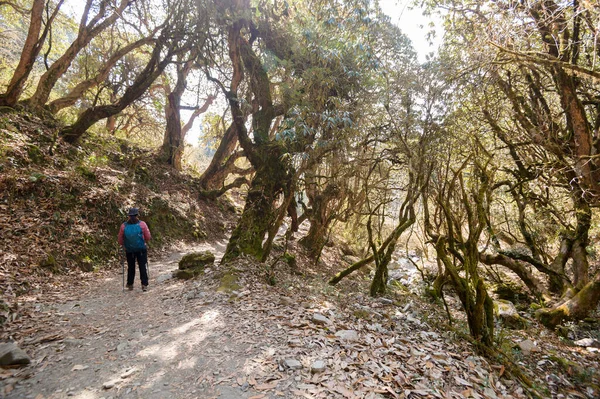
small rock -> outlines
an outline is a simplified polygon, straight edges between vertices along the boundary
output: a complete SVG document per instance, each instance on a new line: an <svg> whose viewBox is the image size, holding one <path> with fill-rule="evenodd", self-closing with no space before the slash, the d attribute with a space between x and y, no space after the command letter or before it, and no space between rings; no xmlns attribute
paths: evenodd
<svg viewBox="0 0 600 399"><path fill-rule="evenodd" d="M122 343L118 345L117 346L116 350L119 352L126 350L128 348L128 344L126 343Z"/></svg>
<svg viewBox="0 0 600 399"><path fill-rule="evenodd" d="M113 388L116 384L116 382L114 381L108 381L103 384L103 389L107 389L106 390Z"/></svg>
<svg viewBox="0 0 600 399"><path fill-rule="evenodd" d="M326 368L326 366L325 362L321 360L316 360L318 361L313 362L311 366L311 373L313 373L314 374L323 372Z"/></svg>
<svg viewBox="0 0 600 399"><path fill-rule="evenodd" d="M534 342L528 339L518 343L518 345L523 353L524 355L528 355L533 352L541 352L540 348L536 346Z"/></svg>
<svg viewBox="0 0 600 399"><path fill-rule="evenodd" d="M514 329L522 329L526 327L526 321L519 315L517 310L515 306L512 302L505 300L498 300L494 302L494 306L496 313L498 317L503 323L506 327Z"/></svg>
<svg viewBox="0 0 600 399"><path fill-rule="evenodd" d="M292 358L288 359L285 359L283 363L285 367L294 370L298 370L303 368L302 364L297 360L295 359L290 359Z"/></svg>
<svg viewBox="0 0 600 399"><path fill-rule="evenodd" d="M129 377L134 374L137 370L136 368L132 368L127 370L122 374L120 375L121 379L125 379Z"/></svg>
<svg viewBox="0 0 600 399"><path fill-rule="evenodd" d="M358 332L354 330L341 330L337 332L336 331L335 336L336 336L342 340L349 341L358 341L359 337L358 336Z"/></svg>
<svg viewBox="0 0 600 399"><path fill-rule="evenodd" d="M0 344L0 366L7 366L26 365L31 363L30 357L14 343L10 342Z"/></svg>
<svg viewBox="0 0 600 399"><path fill-rule="evenodd" d="M581 339L574 342L575 345L583 347L587 347L600 348L600 342L597 340L590 338L584 338L586 339Z"/></svg>
<svg viewBox="0 0 600 399"><path fill-rule="evenodd" d="M156 280L157 283L162 283L169 280L173 278L173 274L172 273L169 273L160 275L156 278Z"/></svg>
<svg viewBox="0 0 600 399"><path fill-rule="evenodd" d="M560 377L554 374L549 374L546 376L546 380L551 384L559 384L561 381Z"/></svg>
<svg viewBox="0 0 600 399"><path fill-rule="evenodd" d="M89 368L89 366L83 365L76 365L70 370L73 371L78 371L85 370Z"/></svg>
<svg viewBox="0 0 600 399"><path fill-rule="evenodd" d="M393 304L393 300L386 298L379 298L379 302L385 305L389 305Z"/></svg>
<svg viewBox="0 0 600 399"><path fill-rule="evenodd" d="M311 321L315 323L316 324L324 325L325 324L330 324L331 322L328 318L321 314L317 313L313 314Z"/></svg>

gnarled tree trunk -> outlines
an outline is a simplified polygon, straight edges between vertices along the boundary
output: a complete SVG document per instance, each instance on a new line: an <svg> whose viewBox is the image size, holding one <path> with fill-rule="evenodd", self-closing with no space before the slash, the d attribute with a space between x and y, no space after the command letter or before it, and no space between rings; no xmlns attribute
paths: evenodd
<svg viewBox="0 0 600 399"><path fill-rule="evenodd" d="M87 0L80 24L77 38L73 42L61 57L59 57L41 77L39 81L35 92L31 98L26 101L31 107L36 108L44 106L48 100L49 96L57 81L64 75L79 52L90 43L92 39L114 23L129 4L130 0L120 0L119 4L115 9L112 14L103 20L106 12L107 4L106 0L101 1L98 13L92 19L88 24L86 24L88 16L93 0Z"/></svg>
<svg viewBox="0 0 600 399"><path fill-rule="evenodd" d="M170 61L173 54L170 51L175 51L175 49L171 49L161 61L162 50L164 49L164 38L162 35L157 41L149 61L145 68L138 76L131 86L127 88L124 94L116 103L89 108L81 114L74 124L63 129L60 133L65 141L71 143L75 143L87 130L87 129L100 120L117 114L144 94L150 86L163 71Z"/></svg>
<svg viewBox="0 0 600 399"><path fill-rule="evenodd" d="M57 4L51 16L46 22L46 26L40 37L40 32L42 24L42 18L45 2L45 0L34 0L31 11L31 15L28 33L20 58L19 62L8 85L6 92L0 95L0 106L5 106L14 107L19 100L23 92L27 80L33 68L36 58L39 54L42 48L53 21L58 11L64 0L60 0Z"/></svg>

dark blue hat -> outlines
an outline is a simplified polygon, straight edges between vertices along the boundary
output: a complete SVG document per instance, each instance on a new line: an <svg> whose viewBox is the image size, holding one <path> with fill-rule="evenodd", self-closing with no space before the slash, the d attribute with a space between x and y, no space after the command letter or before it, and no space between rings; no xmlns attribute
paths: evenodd
<svg viewBox="0 0 600 399"><path fill-rule="evenodd" d="M128 211L128 216L138 216L139 212L138 208L133 207L135 208L130 208L129 213Z"/></svg>

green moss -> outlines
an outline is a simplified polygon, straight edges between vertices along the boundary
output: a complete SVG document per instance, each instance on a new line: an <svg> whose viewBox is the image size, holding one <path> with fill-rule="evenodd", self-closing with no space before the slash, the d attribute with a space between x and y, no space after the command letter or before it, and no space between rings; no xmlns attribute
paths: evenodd
<svg viewBox="0 0 600 399"><path fill-rule="evenodd" d="M98 179L94 171L83 165L78 165L75 169L79 174L88 180L94 182Z"/></svg>
<svg viewBox="0 0 600 399"><path fill-rule="evenodd" d="M197 268L179 269L173 272L173 277L181 279L188 280L193 278L204 273L204 271L203 267L201 268Z"/></svg>
<svg viewBox="0 0 600 399"><path fill-rule="evenodd" d="M195 268L201 268L203 269L206 265L213 264L215 260L215 255L208 251L198 252L188 254L183 257L179 262L178 266L180 270Z"/></svg>
<svg viewBox="0 0 600 399"><path fill-rule="evenodd" d="M238 290L242 287L238 283L239 279L238 275L234 272L225 273L221 279L221 283L217 291L218 292L230 293Z"/></svg>
<svg viewBox="0 0 600 399"><path fill-rule="evenodd" d="M363 310L355 310L353 313L354 316L359 319L369 320L371 317L371 313L367 311Z"/></svg>
<svg viewBox="0 0 600 399"><path fill-rule="evenodd" d="M283 256L283 259L290 267L294 268L298 267L297 266L296 256L287 252L285 252Z"/></svg>
<svg viewBox="0 0 600 399"><path fill-rule="evenodd" d="M55 256L52 254L47 254L45 258L44 258L39 262L39 266L43 268L48 270L53 273L57 273L61 271L57 263Z"/></svg>
<svg viewBox="0 0 600 399"><path fill-rule="evenodd" d="M28 156L31 161L36 164L41 164L45 161L45 157L41 150L40 150L38 146L31 144L27 147L27 150Z"/></svg>

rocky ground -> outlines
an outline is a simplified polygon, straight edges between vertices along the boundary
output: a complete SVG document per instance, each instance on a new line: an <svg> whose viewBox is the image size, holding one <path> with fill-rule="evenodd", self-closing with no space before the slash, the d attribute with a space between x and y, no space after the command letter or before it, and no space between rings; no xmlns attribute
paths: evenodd
<svg viewBox="0 0 600 399"><path fill-rule="evenodd" d="M578 386L551 368L556 362L539 348L543 344L534 342L535 350L520 362L533 379L539 377L533 389L524 387L499 364L494 364L475 354L471 346L446 327L437 314L407 291L399 291L387 298L372 299L365 295L360 278L350 279L334 289L326 285L326 277L303 265L293 273L279 269L276 286L267 285L258 264L242 259L236 266L241 272L240 287L231 292L218 292L221 279L218 265L208 267L198 279L184 281L171 278L171 274L185 253L207 250L221 256L226 241L192 247L182 247L158 260L150 259L150 291L142 292L138 279L134 292L122 291L122 275L117 271L82 274L81 284L63 285L60 291L38 292L21 300L21 313L27 316L8 324L2 334L2 339L15 341L33 360L28 367L3 369L0 375L0 390L6 398L219 398L223 399L298 398L522 398L537 394L541 397L593 397L598 393L587 385ZM595 354L581 349L585 360L593 363Z"/></svg>

